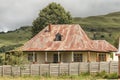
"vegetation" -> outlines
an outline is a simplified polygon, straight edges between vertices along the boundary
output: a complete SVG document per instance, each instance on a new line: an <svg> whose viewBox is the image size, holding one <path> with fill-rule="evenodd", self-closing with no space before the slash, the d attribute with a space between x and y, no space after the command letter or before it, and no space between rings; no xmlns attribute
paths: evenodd
<svg viewBox="0 0 120 80"><path fill-rule="evenodd" d="M17 29L14 31L8 31L7 33L1 32L0 33L0 47L5 46L11 45L15 45L22 44L31 38L31 27L29 26L25 26L23 27L19 28L21 29Z"/></svg>
<svg viewBox="0 0 120 80"><path fill-rule="evenodd" d="M111 13L106 15L96 16L92 16L84 18L78 18L80 17L74 18L73 22L74 21L73 23L78 24L80 24L83 29L85 30L89 37L91 37L93 39L104 39L111 43L112 44L116 43L115 42L115 38L116 40L119 36L120 38L120 23L119 25L120 21L120 12L113 12L115 13Z"/></svg>
<svg viewBox="0 0 120 80"><path fill-rule="evenodd" d="M3 65L4 64L5 56L4 54L0 54L0 65Z"/></svg>
<svg viewBox="0 0 120 80"><path fill-rule="evenodd" d="M16 65L20 67L23 67L24 64L27 63L27 59L25 57L25 53L24 55L22 51L15 51L13 52L7 52L6 55L5 64L11 65L14 66Z"/></svg>
<svg viewBox="0 0 120 80"><path fill-rule="evenodd" d="M94 75L96 77L100 77L106 79L117 79L118 78L118 74L117 73L113 73L109 74L104 71L101 72Z"/></svg>
<svg viewBox="0 0 120 80"><path fill-rule="evenodd" d="M22 27L20 29L16 29L15 31L10 31L6 33L2 32L0 32L0 53L4 53L4 52L12 50L17 48L21 46L27 41L31 38L31 33L32 35L31 31L31 27L29 26L26 26Z"/></svg>
<svg viewBox="0 0 120 80"><path fill-rule="evenodd" d="M12 45L4 46L0 47L0 53L4 53L4 52L12 50L16 48L17 47L19 47L23 45L21 44L15 44L17 45Z"/></svg>
<svg viewBox="0 0 120 80"><path fill-rule="evenodd" d="M107 74L107 73L103 71L104 72L102 72L98 74L91 74L91 75L88 73L82 73L79 75L75 75L69 76L69 75L55 76L51 76L47 77L43 76L29 76L15 77L0 77L1 80L14 80L12 79L17 80L96 80L101 79L99 80L106 79L118 79L118 77L117 73L115 73Z"/></svg>
<svg viewBox="0 0 120 80"><path fill-rule="evenodd" d="M42 10L40 11L38 19L37 17L36 20L33 21L32 33L34 37L35 33L36 34L49 24L68 24L72 23L72 18L69 12L66 12L64 8L59 4L53 2L50 4Z"/></svg>
<svg viewBox="0 0 120 80"><path fill-rule="evenodd" d="M119 42L120 36L116 38L114 44L116 48L119 48Z"/></svg>

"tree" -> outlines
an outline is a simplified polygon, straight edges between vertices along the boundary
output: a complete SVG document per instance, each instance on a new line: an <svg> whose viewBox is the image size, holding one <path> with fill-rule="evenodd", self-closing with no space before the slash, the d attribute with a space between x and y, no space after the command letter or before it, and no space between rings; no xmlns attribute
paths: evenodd
<svg viewBox="0 0 120 80"><path fill-rule="evenodd" d="M5 64L6 64L14 66L16 65L20 67L21 67L26 63L28 62L26 58L25 57L25 56L22 51L15 51L11 52L6 52L5 55L6 53Z"/></svg>
<svg viewBox="0 0 120 80"><path fill-rule="evenodd" d="M119 39L120 37L118 36L115 40L114 45L118 50L119 44Z"/></svg>
<svg viewBox="0 0 120 80"><path fill-rule="evenodd" d="M59 4L53 2L46 7L40 11L39 16L40 17L35 18L37 19L33 21L32 34L34 36L36 34L49 24L68 24L72 23L72 18L69 12L66 12L64 8Z"/></svg>

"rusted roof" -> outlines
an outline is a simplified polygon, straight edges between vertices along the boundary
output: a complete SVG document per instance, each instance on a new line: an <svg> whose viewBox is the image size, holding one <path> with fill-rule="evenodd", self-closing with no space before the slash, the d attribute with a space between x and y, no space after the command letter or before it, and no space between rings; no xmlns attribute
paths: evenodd
<svg viewBox="0 0 120 80"><path fill-rule="evenodd" d="M30 40L25 44L24 45L22 48L23 51L97 51L104 52L117 51L117 49L106 41L104 40L91 40L86 34L80 26L81 25L72 24L70 25L67 24L63 25L51 25L49 28L49 26L46 27ZM54 41L55 37L55 36L58 32L59 33L62 35L62 41ZM50 32L48 29L50 28Z"/></svg>
<svg viewBox="0 0 120 80"><path fill-rule="evenodd" d="M110 52L117 51L117 49L105 40L92 40L92 44L91 42L93 49L93 50L97 51Z"/></svg>

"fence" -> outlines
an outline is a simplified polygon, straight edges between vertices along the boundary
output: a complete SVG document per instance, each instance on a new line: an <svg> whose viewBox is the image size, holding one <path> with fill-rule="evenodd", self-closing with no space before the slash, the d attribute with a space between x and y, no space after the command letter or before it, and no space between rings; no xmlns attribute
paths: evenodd
<svg viewBox="0 0 120 80"><path fill-rule="evenodd" d="M36 64L28 65L24 65L24 67L22 68L15 66L6 65L0 66L0 75L3 76L11 75L11 76L15 75L14 76L31 75L53 75L55 76L63 74L74 75L78 75L83 72L87 72L94 73L98 72L105 71L108 73L110 73L117 72L118 74L118 62L93 62L89 63L81 62L79 63L68 63L52 64Z"/></svg>

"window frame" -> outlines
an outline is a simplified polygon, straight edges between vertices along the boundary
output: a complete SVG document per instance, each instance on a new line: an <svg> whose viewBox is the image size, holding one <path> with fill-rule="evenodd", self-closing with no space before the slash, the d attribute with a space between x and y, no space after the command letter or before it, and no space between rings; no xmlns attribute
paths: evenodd
<svg viewBox="0 0 120 80"><path fill-rule="evenodd" d="M100 53L99 56L99 60L100 62L105 61L106 61L106 54L104 53Z"/></svg>
<svg viewBox="0 0 120 80"><path fill-rule="evenodd" d="M74 62L83 62L83 54L79 53L75 53L73 54Z"/></svg>
<svg viewBox="0 0 120 80"><path fill-rule="evenodd" d="M28 53L28 61L30 61L30 62L37 62L37 53L34 53L34 54L33 53ZM34 57L35 61L33 61L33 57ZM34 55L35 54L35 55ZM33 56L34 55L34 56Z"/></svg>

